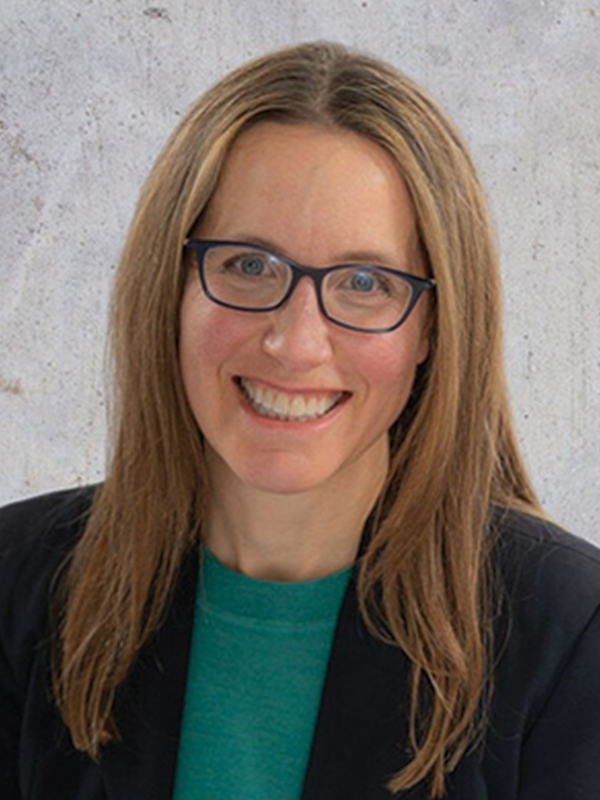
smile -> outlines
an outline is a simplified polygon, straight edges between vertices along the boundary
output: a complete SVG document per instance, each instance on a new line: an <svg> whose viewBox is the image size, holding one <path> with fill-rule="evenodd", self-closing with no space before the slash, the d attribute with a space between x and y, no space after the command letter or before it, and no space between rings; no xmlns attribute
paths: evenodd
<svg viewBox="0 0 600 800"><path fill-rule="evenodd" d="M316 420L328 413L339 403L346 393L342 392L332 392L321 396L290 393L259 386L244 378L238 378L236 381L249 405L260 415L268 418L286 421L304 422Z"/></svg>

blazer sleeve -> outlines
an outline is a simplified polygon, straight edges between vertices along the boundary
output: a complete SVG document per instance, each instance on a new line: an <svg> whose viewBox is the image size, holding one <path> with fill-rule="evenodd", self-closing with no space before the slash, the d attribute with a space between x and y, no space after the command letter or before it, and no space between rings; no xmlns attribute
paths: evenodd
<svg viewBox="0 0 600 800"><path fill-rule="evenodd" d="M19 773L20 748L23 713L28 692L28 682L36 646L40 646L43 634L40 624L45 615L45 608L34 601L44 580L39 568L29 569L36 558L31 556L43 546L38 537L32 536L31 519L27 512L28 504L19 503L0 509L0 785L3 800L21 800Z"/></svg>
<svg viewBox="0 0 600 800"><path fill-rule="evenodd" d="M21 796L18 786L18 746L20 730L20 714L14 682L11 676L4 647L0 644L0 783L3 800L21 800Z"/></svg>
<svg viewBox="0 0 600 800"><path fill-rule="evenodd" d="M48 619L48 606L53 578L78 536L93 496L93 487L83 489L52 493L12 504L0 509L0 797L4 800L22 800L33 766L23 755L28 752L25 718L41 695L49 693L49 671L44 669L44 687L38 687L32 676L35 661L45 664L49 638Z"/></svg>
<svg viewBox="0 0 600 800"><path fill-rule="evenodd" d="M523 744L520 769L519 800L596 800L600 795L600 610L598 608L571 651L537 718L531 727Z"/></svg>

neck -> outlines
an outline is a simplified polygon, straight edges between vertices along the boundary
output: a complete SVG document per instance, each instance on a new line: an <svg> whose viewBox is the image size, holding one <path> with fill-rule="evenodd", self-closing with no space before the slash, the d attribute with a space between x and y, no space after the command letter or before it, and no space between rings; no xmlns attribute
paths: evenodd
<svg viewBox="0 0 600 800"><path fill-rule="evenodd" d="M211 490L211 498L204 534L204 543L220 561L230 568L254 578L284 581L303 581L317 579L341 570L355 561L365 523L384 485L388 464L387 452L376 454L368 470L359 462L323 485L301 493L284 494L265 491L241 482L214 452L208 452L208 461Z"/></svg>

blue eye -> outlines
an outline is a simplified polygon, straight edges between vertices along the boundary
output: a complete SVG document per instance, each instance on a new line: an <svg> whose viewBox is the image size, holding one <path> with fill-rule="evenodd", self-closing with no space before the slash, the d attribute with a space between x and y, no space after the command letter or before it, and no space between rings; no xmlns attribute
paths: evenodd
<svg viewBox="0 0 600 800"><path fill-rule="evenodd" d="M265 267L264 261L260 256L254 255L239 258L239 267L242 273L249 276L256 276L261 275Z"/></svg>
<svg viewBox="0 0 600 800"><path fill-rule="evenodd" d="M350 281L350 285L353 290L360 292L371 292L375 288L376 282L371 274L363 271L364 272L357 272L353 274Z"/></svg>

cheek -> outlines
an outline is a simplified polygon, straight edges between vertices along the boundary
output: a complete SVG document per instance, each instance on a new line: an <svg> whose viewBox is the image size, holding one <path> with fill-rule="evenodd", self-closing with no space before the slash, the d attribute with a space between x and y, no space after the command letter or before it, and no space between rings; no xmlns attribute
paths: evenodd
<svg viewBox="0 0 600 800"><path fill-rule="evenodd" d="M195 289L191 287L183 297L180 319L180 361L184 380L189 379L191 370L198 373L214 369L237 352L248 337L248 331L241 314L229 311L211 302Z"/></svg>
<svg viewBox="0 0 600 800"><path fill-rule="evenodd" d="M356 347L354 352L355 362L367 381L371 386L383 389L394 388L402 394L405 387L412 387L416 368L421 359L421 354L418 342L411 338L396 336L397 331L389 335L383 333L377 340Z"/></svg>
<svg viewBox="0 0 600 800"><path fill-rule="evenodd" d="M400 329L390 334L382 334L375 339L357 344L354 355L356 368L360 370L368 389L368 403L375 427L381 430L388 430L402 414L409 400L415 380L417 367L423 358L422 337L410 335L410 329L404 331Z"/></svg>

